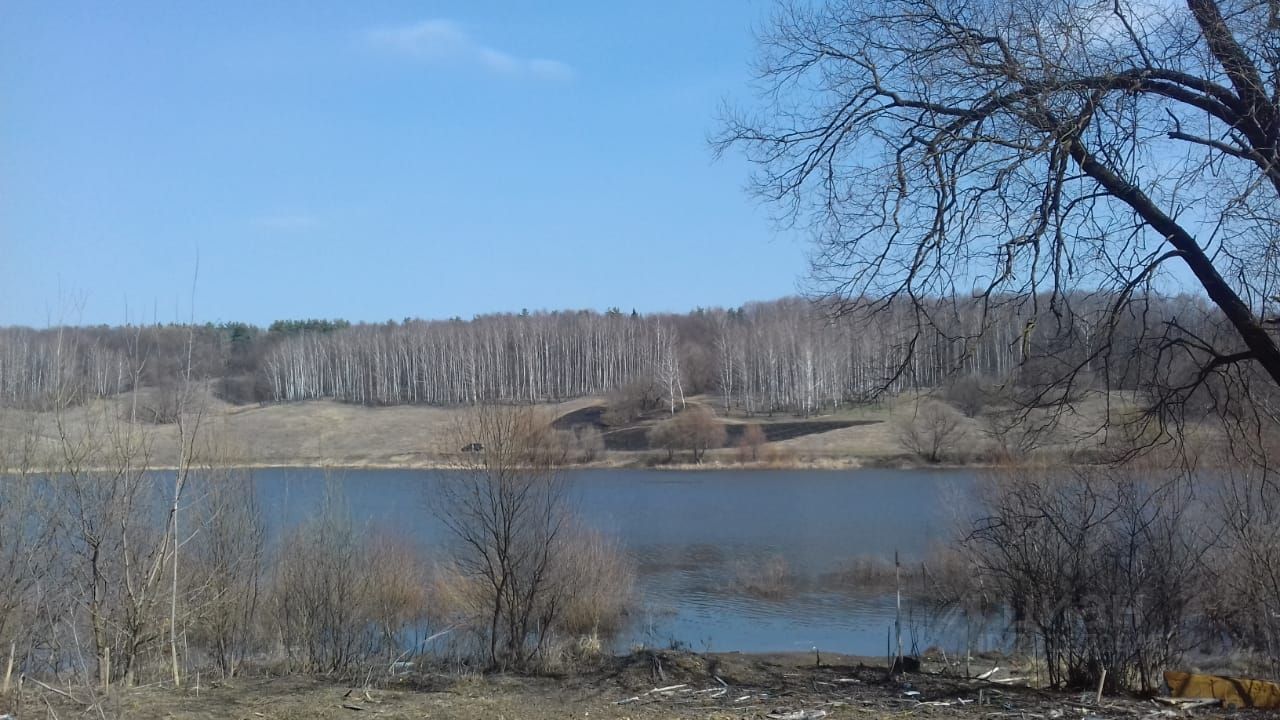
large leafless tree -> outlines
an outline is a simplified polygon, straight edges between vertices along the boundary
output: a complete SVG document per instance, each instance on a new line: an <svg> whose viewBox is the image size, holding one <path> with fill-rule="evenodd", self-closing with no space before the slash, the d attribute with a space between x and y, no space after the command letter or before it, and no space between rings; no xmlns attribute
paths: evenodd
<svg viewBox="0 0 1280 720"><path fill-rule="evenodd" d="M1257 0L830 0L783 5L761 38L757 104L729 112L717 147L742 149L757 167L753 187L779 209L780 220L811 227L817 236L813 275L823 292L850 307L882 307L892 302L912 304L918 326L942 332L962 346L974 335L948 328L954 316L929 299L976 298L986 310L1013 305L1026 315L1028 334L1038 318L1070 319L1082 298L1105 298L1110 311L1072 344L1088 351L1052 368L1059 385L1072 383L1098 359L1122 354L1151 385L1151 418L1178 421L1189 399L1204 393L1226 414L1256 415L1258 392L1241 392L1252 376L1267 390L1280 383L1280 353L1271 324L1277 309L1277 203L1280 197L1280 37L1276 3ZM1116 331L1145 312L1148 301L1179 288L1194 288L1221 330L1193 330L1188 314L1167 316L1137 345L1111 343ZM922 334L905 343L916 351Z"/></svg>

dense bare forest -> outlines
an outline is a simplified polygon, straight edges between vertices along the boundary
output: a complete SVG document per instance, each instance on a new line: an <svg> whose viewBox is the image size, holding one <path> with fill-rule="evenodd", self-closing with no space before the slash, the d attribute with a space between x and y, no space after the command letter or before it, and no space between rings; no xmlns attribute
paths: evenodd
<svg viewBox="0 0 1280 720"><path fill-rule="evenodd" d="M903 302L838 308L793 298L730 309L698 309L684 315L573 311L488 315L471 319L353 324L342 321L280 321L265 329L241 323L107 327L8 328L0 331L0 401L7 406L46 409L83 397L107 397L139 387L174 388L186 366L187 340L193 341L192 376L213 382L222 398L235 403L293 401L326 398L365 405L472 404L491 400L541 402L605 393L627 385L639 386L658 403L676 403L687 394L715 393L728 411L814 414L869 399L881 392L944 386L960 376L978 376L1030 389L1071 375L1079 389L1140 390L1195 370L1155 351L1163 326L1173 321L1206 337L1218 335L1216 314L1196 298L1150 295L1116 318L1111 297L1079 297L1069 311L1035 299L935 299L926 309L936 321L922 328L914 319L921 307ZM151 407L156 421L167 421L174 408Z"/></svg>

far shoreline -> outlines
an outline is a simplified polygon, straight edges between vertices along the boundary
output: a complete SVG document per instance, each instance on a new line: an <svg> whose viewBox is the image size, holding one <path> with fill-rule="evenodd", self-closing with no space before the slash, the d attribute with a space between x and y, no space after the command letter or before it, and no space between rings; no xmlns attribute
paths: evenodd
<svg viewBox="0 0 1280 720"><path fill-rule="evenodd" d="M867 462L868 458L843 458L837 459L803 460L780 463L650 463L642 459L621 463L608 460L552 467L553 472L606 471L617 470L669 473L675 472L716 473L737 472L741 473L871 471L878 470L930 472L981 471L996 468L994 464L923 463L906 458L895 458L886 462ZM364 470L462 471L474 467L464 463L441 461L408 462L322 461L313 459L248 461L237 460L219 464L194 463L189 470L194 473L211 469L236 471L267 470L357 471ZM0 469L0 475L35 475L65 472L54 468L36 467ZM146 467L149 472L175 472L181 468L171 464L151 464ZM112 470L104 466L85 466L79 472L100 473Z"/></svg>
<svg viewBox="0 0 1280 720"><path fill-rule="evenodd" d="M573 433L585 426L606 447L568 446L562 470L649 470L660 472L854 471L858 470L981 471L1008 465L1007 450L995 443L978 418L961 418L963 434L932 462L908 448L902 433L913 407L908 401L862 406L807 417L722 415L725 427L761 426L771 438L758 445L728 442L707 451L699 463L688 450L650 447L645 434L662 419L647 418L611 429L598 423L606 399L587 397L532 406L536 412L544 413L558 433ZM198 466L241 469L300 468L319 470L460 470L468 465L459 425L469 408L422 405L367 407L326 400L245 406L228 404L210 395L200 412ZM23 468L50 472L62 466L56 423L65 423L66 441L83 450L77 462L84 470L103 471L113 466L108 440L113 433L136 442L140 455L132 460L157 472L174 472L179 431L175 425L128 419L131 409L115 399L67 409L60 415L44 411L12 411L0 417L0 431L33 439L25 459L9 458L7 475ZM1038 466L1075 467L1108 461L1105 438L1060 431L1023 459Z"/></svg>

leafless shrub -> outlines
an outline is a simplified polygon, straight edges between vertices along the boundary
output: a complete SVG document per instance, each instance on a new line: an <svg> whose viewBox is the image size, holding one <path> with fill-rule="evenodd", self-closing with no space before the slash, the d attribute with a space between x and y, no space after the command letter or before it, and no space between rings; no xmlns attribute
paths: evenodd
<svg viewBox="0 0 1280 720"><path fill-rule="evenodd" d="M727 431L711 409L704 406L693 406L685 409L675 416L652 427L649 432L648 438L651 447L659 447L668 451L667 460L672 460L677 449L689 450L693 462L700 463L708 450L723 447L727 439Z"/></svg>
<svg viewBox="0 0 1280 720"><path fill-rule="evenodd" d="M982 417L982 432L992 442L997 460L1004 463L1014 463L1025 460L1034 452L1041 442L1042 431L1031 418L1021 412L994 412Z"/></svg>
<svg viewBox="0 0 1280 720"><path fill-rule="evenodd" d="M87 429L76 437L66 431L60 432L62 461L53 473L44 477L49 500L45 521L57 530L50 551L58 555L66 573L57 604L77 610L65 618L75 642L87 645L99 686L118 682L128 686L137 683L145 659L155 659L164 623L171 536L162 485L148 473L151 462L149 442L131 426L104 413L86 421ZM92 467L104 458L109 458L106 468Z"/></svg>
<svg viewBox="0 0 1280 720"><path fill-rule="evenodd" d="M658 423L650 427L647 433L647 440L650 448L666 450L666 461L670 462L674 457L675 450L681 446L681 441L674 423L674 419L670 419Z"/></svg>
<svg viewBox="0 0 1280 720"><path fill-rule="evenodd" d="M1013 470L993 473L982 484L979 517L961 545L998 597L1007 599L1018 629L1043 649L1050 684L1057 686L1096 686L1104 671L1108 687L1152 691L1161 681L1159 673L1193 643L1197 602L1203 587L1206 542L1199 532L1201 520L1193 508L1190 482L1186 476L1169 470L1129 468L1123 469Z"/></svg>
<svg viewBox="0 0 1280 720"><path fill-rule="evenodd" d="M575 431L575 446L578 462L591 462L603 455L605 448L604 439L599 429L593 426L579 426Z"/></svg>
<svg viewBox="0 0 1280 720"><path fill-rule="evenodd" d="M0 576L5 580L0 586L0 663L15 662L18 674L31 667L47 640L42 640L39 628L50 619L40 611L48 607L50 584L56 584L54 558L48 550L51 544L53 525L43 520L48 517L46 494L41 493L39 479L32 471L31 435L25 432L16 436L0 437Z"/></svg>
<svg viewBox="0 0 1280 720"><path fill-rule="evenodd" d="M979 415L991 400L992 395L987 383L982 378L971 375L955 378L943 388L941 396L946 402L960 411L967 417L973 418Z"/></svg>
<svg viewBox="0 0 1280 720"><path fill-rule="evenodd" d="M917 404L913 414L900 417L895 423L899 441L906 449L931 463L940 462L947 454L951 453L966 434L960 415L952 408L943 403L933 400L925 400Z"/></svg>
<svg viewBox="0 0 1280 720"><path fill-rule="evenodd" d="M165 378L160 384L139 392L140 400L137 407L136 419L158 425L167 425L175 423L184 409L184 385L176 378Z"/></svg>
<svg viewBox="0 0 1280 720"><path fill-rule="evenodd" d="M614 582L620 592L629 588L629 574L618 568L620 553L595 535L576 528L565 480L538 448L549 427L548 419L527 407L480 405L461 422L457 432L484 444L486 451L471 458L464 471L442 475L433 492L432 507L451 534L454 542L452 562L441 567L436 584L459 610L462 619L482 641L484 661L492 668L530 670L545 658L557 633L582 632L589 622L593 632L601 632L616 619L618 602L607 600L615 596L604 583Z"/></svg>
<svg viewBox="0 0 1280 720"><path fill-rule="evenodd" d="M435 512L455 539L454 561L459 574L483 588L485 658L492 668L529 669L548 637L544 629L553 626L568 589L557 584L553 569L556 550L565 529L567 505L566 484L542 453L542 439L548 433L549 423L529 407L481 405L459 423L458 436L483 443L486 451L473 457L463 471L442 477L432 500Z"/></svg>
<svg viewBox="0 0 1280 720"><path fill-rule="evenodd" d="M607 408L602 417L605 423L611 426L625 426L642 417L645 413L660 407L664 397L663 390L653 378L646 378L628 382L610 393L607 398Z"/></svg>
<svg viewBox="0 0 1280 720"><path fill-rule="evenodd" d="M553 579L536 603L557 606L540 608L535 615L552 618L551 625L541 629L540 649L526 660L525 670L547 670L571 661L597 659L607 647L607 643L625 627L633 600L634 569L615 542L594 531L576 526L565 529L547 573ZM486 655L494 605L492 586L485 579L468 572L457 562L450 561L437 566L433 572L430 593L432 602L431 617L438 626L454 628L456 633L473 639L475 646L460 649L466 655L478 648L481 655Z"/></svg>
<svg viewBox="0 0 1280 720"><path fill-rule="evenodd" d="M331 485L317 514L289 532L283 540L276 561L274 584L272 588L272 605L281 644L293 668L300 671L335 674L352 670L362 660L373 654L377 638L366 610L371 592L370 577L367 571L368 554L350 514L335 487Z"/></svg>
<svg viewBox="0 0 1280 720"><path fill-rule="evenodd" d="M190 466L190 444L200 424L193 417L179 418L176 448L179 469L173 495L166 495L165 482L154 473L155 435L140 426L145 414L136 387L147 358L134 349L118 357L116 385L136 390L116 403L96 400L103 393L80 380L59 373L45 390L52 398L50 414L31 421L12 448L6 438L1 466L18 472L18 478L4 485L6 511L23 509L19 531L27 551L23 571L11 577L16 588L24 588L35 567L39 569L35 595L23 599L23 612L33 635L18 670L41 668L56 674L74 671L88 688L117 684L131 686L167 664L176 680L178 664L176 638L178 567L174 560L178 545L175 521L182 483ZM53 361L62 367L80 352L73 337L64 345L59 331Z"/></svg>
<svg viewBox="0 0 1280 720"><path fill-rule="evenodd" d="M759 460L760 449L767 442L767 438L762 428L757 424L753 423L744 427L738 448L738 459L742 462Z"/></svg>
<svg viewBox="0 0 1280 720"><path fill-rule="evenodd" d="M726 441L727 434L723 424L709 407L697 406L682 411L675 419L676 431L684 441L686 448L690 450L695 463L700 463L708 450L723 447Z"/></svg>
<svg viewBox="0 0 1280 720"><path fill-rule="evenodd" d="M598 428L588 425L581 425L569 430L554 430L550 442L550 450L545 455L545 461L555 465L567 465L577 463L588 463L594 461L604 452L605 446L603 437Z"/></svg>
<svg viewBox="0 0 1280 720"><path fill-rule="evenodd" d="M378 532L365 541L367 562L365 570L368 576L368 592L366 598L367 620L377 633L376 648L383 660L391 661L403 654L421 650L417 641L427 627L431 602L429 568L425 550L407 538L387 532Z"/></svg>
<svg viewBox="0 0 1280 720"><path fill-rule="evenodd" d="M1219 540L1208 563L1216 591L1207 598L1210 615L1240 651L1255 655L1257 661L1246 664L1255 671L1280 673L1280 485L1274 472L1265 467L1237 467L1226 467L1210 476L1212 512L1220 531Z"/></svg>
<svg viewBox="0 0 1280 720"><path fill-rule="evenodd" d="M192 536L186 564L184 603L188 610L187 624L189 644L205 653L216 671L224 677L234 676L248 658L261 649L264 641L257 617L263 606L261 581L265 570L265 522L257 500L252 475L243 471L210 469L200 484L203 496L189 514L199 522L198 533Z"/></svg>

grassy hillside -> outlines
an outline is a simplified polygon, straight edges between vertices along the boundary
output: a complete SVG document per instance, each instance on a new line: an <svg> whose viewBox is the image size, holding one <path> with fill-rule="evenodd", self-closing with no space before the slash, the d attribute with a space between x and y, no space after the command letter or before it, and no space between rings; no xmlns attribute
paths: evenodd
<svg viewBox="0 0 1280 720"><path fill-rule="evenodd" d="M376 408L324 400L284 404L236 406L208 397L201 417L202 453L233 464L365 467L428 467L454 464L462 458L458 422L467 409L419 405ZM738 445L745 426L759 423L768 442L760 448L759 463L779 467L845 466L923 463L903 439L904 428L917 421L916 397L903 397L883 404L852 407L833 414L804 418L792 416L722 416L728 436L725 446L708 453L707 464L739 464L745 459ZM57 450L60 431L75 443L86 442L86 456L109 452L110 438L147 438L153 466L170 464L178 432L177 425L125 421L133 415L131 398L120 398L71 409L62 414L0 411L0 439L12 449L34 433L36 456ZM557 429L571 431L585 426L599 430L606 450L593 465L655 465L665 454L649 448L648 429L670 417L668 411L652 410L624 423L609 424L605 399L591 397L540 406ZM1110 406L1097 398L1078 404L1039 440L1040 451L1063 457L1080 450L1098 450L1118 443L1118 432L1099 432L1107 413L1125 405L1113 398ZM943 457L945 464L986 463L999 454L990 416L970 418L951 413L958 434ZM710 398L691 398L690 403L712 405ZM149 401L145 393L138 397L139 406ZM1041 424L1034 416L1027 426Z"/></svg>

